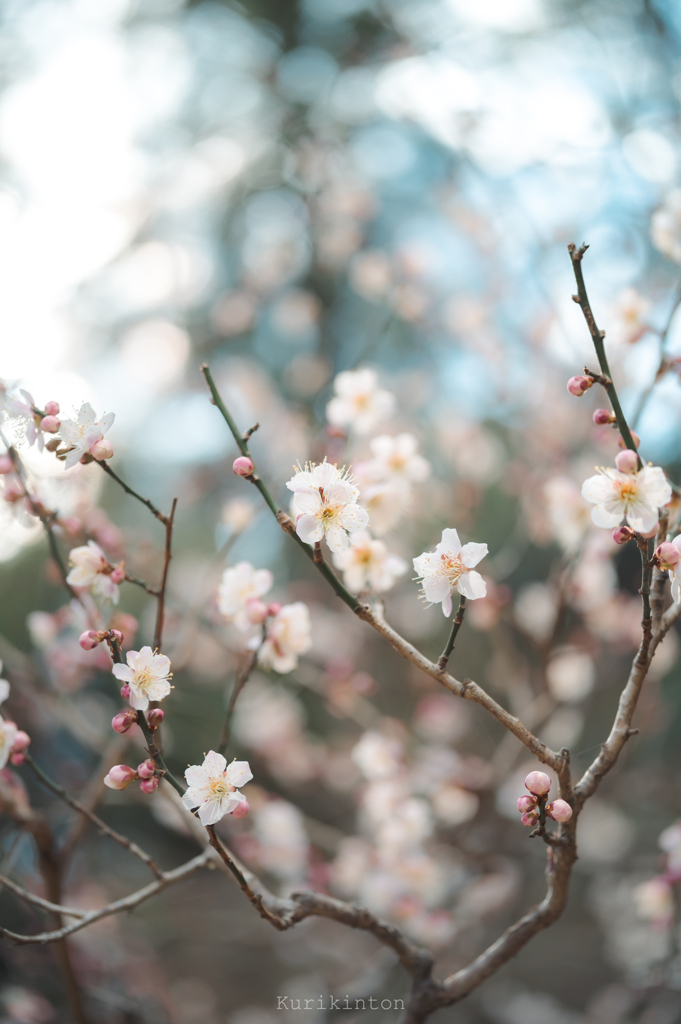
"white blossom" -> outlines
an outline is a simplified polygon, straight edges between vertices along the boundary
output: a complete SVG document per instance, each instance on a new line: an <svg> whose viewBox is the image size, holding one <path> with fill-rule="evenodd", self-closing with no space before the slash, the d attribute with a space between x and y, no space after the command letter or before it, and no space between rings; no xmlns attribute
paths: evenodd
<svg viewBox="0 0 681 1024"><path fill-rule="evenodd" d="M452 612L452 594L455 589L462 595L472 600L484 597L486 593L486 585L480 574L472 570L488 553L487 543L468 543L462 547L456 529L444 529L442 537L434 552L426 552L414 559L414 568L421 580L423 596L429 603L442 603L443 613L447 618Z"/></svg>
<svg viewBox="0 0 681 1024"><path fill-rule="evenodd" d="M340 552L346 549L349 543L349 533L364 529L368 525L369 515L357 502L360 493L352 477L345 469L339 470L336 465L325 461L320 464L307 464L303 470L299 469L286 486L293 492L292 511L296 518L296 531L301 540L311 545L325 538L330 549L334 552Z"/></svg>
<svg viewBox="0 0 681 1024"><path fill-rule="evenodd" d="M367 588L379 593L389 590L394 584L397 578L407 571L407 563L400 557L390 553L383 542L372 538L368 530L351 535L349 548L333 556L334 565L342 570L345 584L351 592L356 593Z"/></svg>
<svg viewBox="0 0 681 1024"><path fill-rule="evenodd" d="M610 344L616 344L631 345L638 341L650 328L643 318L650 308L650 302L646 299L633 287L628 287L621 292L612 310L608 335Z"/></svg>
<svg viewBox="0 0 681 1024"><path fill-rule="evenodd" d="M412 504L412 489L410 484L407 480L394 477L388 480L362 485L362 502L369 516L373 533L377 536L382 536L394 528L409 510Z"/></svg>
<svg viewBox="0 0 681 1024"><path fill-rule="evenodd" d="M225 815L247 806L246 798L237 790L254 777L247 761L234 761L228 765L224 756L212 750L206 754L202 765L189 766L184 773L188 788L182 797L183 804L189 809L198 808L198 817L203 825L214 825Z"/></svg>
<svg viewBox="0 0 681 1024"><path fill-rule="evenodd" d="M363 469L367 476L376 481L396 478L413 482L421 482L430 475L431 467L429 462L418 453L418 443L416 437L408 432L395 436L381 435L372 439L370 443L373 459L363 465Z"/></svg>
<svg viewBox="0 0 681 1024"><path fill-rule="evenodd" d="M309 611L304 602L297 602L283 606L275 616L267 620L266 635L258 653L258 662L261 666L272 669L280 673L290 672L297 667L299 655L307 652L312 645ZM249 643L253 648L260 642L254 637Z"/></svg>
<svg viewBox="0 0 681 1024"><path fill-rule="evenodd" d="M374 780L392 778L403 768L403 747L399 740L374 730L367 730L363 735L352 751L352 759L367 780Z"/></svg>
<svg viewBox="0 0 681 1024"><path fill-rule="evenodd" d="M72 549L69 555L69 560L72 566L67 578L66 582L75 587L87 587L100 597L111 600L114 604L118 604L120 595L119 588L112 580L111 574L113 569L100 548L94 541L90 540L87 545Z"/></svg>
<svg viewBox="0 0 681 1024"><path fill-rule="evenodd" d="M595 525L606 528L615 528L625 518L631 528L642 533L650 532L658 522L659 509L672 500L672 490L661 467L644 466L638 472L625 473L613 468L604 469L584 482L582 489L582 496L596 507L592 510L592 519Z"/></svg>
<svg viewBox="0 0 681 1024"><path fill-rule="evenodd" d="M44 436L40 424L42 417L35 414L35 404L32 395L23 389L19 389L24 401L14 397L7 403L7 411L12 418L26 418L26 436L30 447L37 443L38 448L42 453L44 446Z"/></svg>
<svg viewBox="0 0 681 1024"><path fill-rule="evenodd" d="M139 651L127 651L127 665L115 664L112 669L114 675L119 681L130 686L130 705L137 710L147 710L150 701L159 701L168 695L172 688L170 682L170 660L164 655L154 654L150 646L145 646Z"/></svg>
<svg viewBox="0 0 681 1024"><path fill-rule="evenodd" d="M82 457L107 433L114 421L115 413L107 413L97 420L95 411L86 403L81 406L76 420L62 420L60 426L60 436L63 443L70 449L64 463L66 469L70 468L78 463Z"/></svg>
<svg viewBox="0 0 681 1024"><path fill-rule="evenodd" d="M677 263L681 263L681 189L675 188L667 195L662 206L655 211L651 220L651 238L655 247L667 257Z"/></svg>
<svg viewBox="0 0 681 1024"><path fill-rule="evenodd" d="M7 765L17 733L17 727L14 722L6 721L0 717L0 769L2 769Z"/></svg>
<svg viewBox="0 0 681 1024"><path fill-rule="evenodd" d="M270 590L273 582L273 574L267 569L256 570L248 561L242 561L224 571L218 591L217 605L220 612L226 620L231 622L243 633L249 632L254 625L249 613L249 602L257 601Z"/></svg>
<svg viewBox="0 0 681 1024"><path fill-rule="evenodd" d="M571 553L578 548L591 524L589 511L585 506L578 486L570 477L556 476L546 481L543 490L546 503L546 508L553 535L564 550Z"/></svg>
<svg viewBox="0 0 681 1024"><path fill-rule="evenodd" d="M5 678L0 678L0 704L4 702L9 696L10 688L10 684ZM3 663L0 659L0 673L2 673L3 667Z"/></svg>
<svg viewBox="0 0 681 1024"><path fill-rule="evenodd" d="M394 394L378 387L376 372L370 369L362 369L357 371L347 371L339 373L335 378L334 385L335 396L329 401L326 412L329 422L339 427L351 427L359 434L367 434L379 423L389 418L395 409L396 401Z"/></svg>

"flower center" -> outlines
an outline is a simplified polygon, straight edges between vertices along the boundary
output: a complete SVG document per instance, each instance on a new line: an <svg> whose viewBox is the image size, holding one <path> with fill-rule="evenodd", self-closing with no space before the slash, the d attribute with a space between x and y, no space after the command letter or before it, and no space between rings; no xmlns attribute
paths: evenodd
<svg viewBox="0 0 681 1024"><path fill-rule="evenodd" d="M223 775L222 775L210 780L209 787L214 797L221 799L225 797L229 793L235 791L235 787L231 786Z"/></svg>
<svg viewBox="0 0 681 1024"><path fill-rule="evenodd" d="M143 694L148 694L149 689L157 680L149 668L144 668L135 672L134 686Z"/></svg>
<svg viewBox="0 0 681 1024"><path fill-rule="evenodd" d="M458 557L441 554L440 572L452 581L452 583L456 583L460 576L470 571L461 561Z"/></svg>
<svg viewBox="0 0 681 1024"><path fill-rule="evenodd" d="M635 480L619 482L618 487L620 499L626 508L628 507L637 500L639 493L638 486Z"/></svg>

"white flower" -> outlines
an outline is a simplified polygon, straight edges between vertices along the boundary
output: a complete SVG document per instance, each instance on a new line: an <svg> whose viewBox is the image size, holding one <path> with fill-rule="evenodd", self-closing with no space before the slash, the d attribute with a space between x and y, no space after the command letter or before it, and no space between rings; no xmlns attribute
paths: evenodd
<svg viewBox="0 0 681 1024"><path fill-rule="evenodd" d="M341 552L349 546L348 533L366 528L369 520L367 511L357 504L359 490L354 484L354 479L347 471L338 469L336 465L325 462L318 464L306 464L305 470L297 470L295 476L285 484L294 493L292 509L296 519L296 531L301 540L312 545L326 537L329 548L334 552Z"/></svg>
<svg viewBox="0 0 681 1024"><path fill-rule="evenodd" d="M636 473L625 473L613 468L604 469L584 482L582 489L583 497L596 506L592 511L592 519L595 525L606 528L615 528L625 518L632 529L645 534L653 529L658 521L659 509L669 503L672 497L672 490L661 467L645 466Z"/></svg>
<svg viewBox="0 0 681 1024"><path fill-rule="evenodd" d="M7 406L7 410L10 416L14 418L20 417L26 419L26 435L30 447L37 441L38 450L42 451L44 447L44 437L40 425L42 417L36 416L34 399L31 394L20 388L23 401L15 397L10 400Z"/></svg>
<svg viewBox="0 0 681 1024"><path fill-rule="evenodd" d="M297 602L283 606L275 616L267 620L266 637L259 650L258 663L264 667L271 668L280 673L288 673L298 666L298 656L308 651L312 645L309 611L304 602ZM249 643L254 647L258 642L256 637Z"/></svg>
<svg viewBox="0 0 681 1024"><path fill-rule="evenodd" d="M653 214L651 222L651 238L655 247L666 256L677 263L681 263L681 188L672 190L666 197L663 205Z"/></svg>
<svg viewBox="0 0 681 1024"><path fill-rule="evenodd" d="M115 664L112 669L114 676L119 680L130 687L130 705L137 710L147 710L150 701L159 701L168 695L172 688L170 682L170 661L166 656L153 653L151 647L145 646L139 651L127 651L127 665Z"/></svg>
<svg viewBox="0 0 681 1024"><path fill-rule="evenodd" d="M377 387L377 374L371 368L355 371L340 372L336 377L334 383L335 396L329 401L326 412L329 422L340 427L353 427L358 434L367 434L376 424L389 418L395 409L396 401L394 394Z"/></svg>
<svg viewBox="0 0 681 1024"><path fill-rule="evenodd" d="M414 559L414 568L422 582L422 591L426 600L431 603L442 603L444 616L448 617L452 610L452 594L455 588L461 595L473 600L486 596L486 584L480 575L472 570L488 552L487 544L469 543L462 547L456 529L444 529L441 541L433 552L426 552Z"/></svg>
<svg viewBox="0 0 681 1024"><path fill-rule="evenodd" d="M570 478L558 475L546 481L543 490L546 503L547 515L555 538L564 550L571 553L578 548L590 526L589 511L584 505L578 485Z"/></svg>
<svg viewBox="0 0 681 1024"><path fill-rule="evenodd" d="M249 602L256 601L269 591L273 582L272 573L267 569L255 570L249 562L243 561L225 570L218 590L218 609L222 615L242 632L249 632L254 624L249 615Z"/></svg>
<svg viewBox="0 0 681 1024"><path fill-rule="evenodd" d="M373 533L377 536L381 536L393 529L410 508L412 501L412 489L408 481L397 477L388 480L369 484L362 489L362 501L369 515Z"/></svg>
<svg viewBox="0 0 681 1024"><path fill-rule="evenodd" d="M417 452L418 442L414 435L406 433L395 436L383 435L373 438L369 444L374 457L365 467L367 474L374 480L386 480L397 478L415 482L423 481L430 475L431 467L429 462Z"/></svg>
<svg viewBox="0 0 681 1024"><path fill-rule="evenodd" d="M236 790L254 778L247 761L234 761L228 765L223 755L211 750L206 755L202 765L189 766L184 773L189 787L182 797L183 804L189 809L198 808L198 817L203 825L214 825L225 815L231 813L247 804L246 798Z"/></svg>
<svg viewBox="0 0 681 1024"><path fill-rule="evenodd" d="M367 730L363 735L352 751L352 759L367 780L394 778L403 768L403 762L404 752L402 744L394 737L387 736L377 730Z"/></svg>
<svg viewBox="0 0 681 1024"><path fill-rule="evenodd" d="M97 420L95 412L89 404L85 403L81 406L77 420L62 420L60 426L60 437L64 444L70 448L64 463L66 469L70 468L78 463L83 455L87 453L107 432L113 423L115 417L115 413L107 413Z"/></svg>
<svg viewBox="0 0 681 1024"><path fill-rule="evenodd" d="M118 586L112 581L111 574L114 570L95 541L90 540L87 545L72 549L69 555L69 560L72 566L67 578L67 583L75 587L87 587L103 598L111 600L114 604L118 604L120 594Z"/></svg>
<svg viewBox="0 0 681 1024"><path fill-rule="evenodd" d="M402 558L389 552L383 542L372 538L367 529L351 536L350 545L345 551L333 555L333 564L343 571L345 584L350 591L355 593L368 588L378 593L387 591L393 586L397 578L406 572L407 564Z"/></svg>
<svg viewBox="0 0 681 1024"><path fill-rule="evenodd" d="M13 722L6 721L0 717L0 769L2 769L7 765L16 736L18 730L16 724Z"/></svg>
<svg viewBox="0 0 681 1024"><path fill-rule="evenodd" d="M0 678L0 704L4 702L9 696L10 689L10 685L8 681L4 678ZM3 663L0 659L0 674L3 669Z"/></svg>
<svg viewBox="0 0 681 1024"><path fill-rule="evenodd" d="M638 341L650 328L648 324L642 319L650 307L650 302L646 299L634 288L630 287L623 290L619 296L612 311L609 332L610 343L631 345Z"/></svg>

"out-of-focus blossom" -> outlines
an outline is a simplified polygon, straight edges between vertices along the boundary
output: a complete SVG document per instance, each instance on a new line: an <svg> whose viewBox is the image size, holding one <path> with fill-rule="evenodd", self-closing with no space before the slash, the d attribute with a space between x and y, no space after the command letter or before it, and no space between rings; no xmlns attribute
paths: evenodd
<svg viewBox="0 0 681 1024"><path fill-rule="evenodd" d="M305 469L297 471L295 475L286 485L294 493L292 507L296 520L296 531L301 540L311 545L325 538L330 549L337 553L347 549L349 542L349 534L365 528L369 521L369 516L365 509L358 505L359 491L354 484L354 479L347 471L338 469L336 465L325 461L320 464L306 464Z"/></svg>
<svg viewBox="0 0 681 1024"><path fill-rule="evenodd" d="M26 436L29 446L33 446L37 442L38 449L42 452L44 448L44 431L53 435L60 427L59 421L54 414L44 415L37 411L32 395L21 388L22 401L16 398L11 399L7 406L8 414L13 417L21 417L26 419ZM58 407L57 403L47 403L51 407Z"/></svg>
<svg viewBox="0 0 681 1024"><path fill-rule="evenodd" d="M667 873L675 876L681 876L681 821L677 822L665 829L660 835L658 839L658 845L665 853L667 857Z"/></svg>
<svg viewBox="0 0 681 1024"><path fill-rule="evenodd" d="M252 502L245 498L238 497L231 500L226 503L222 509L221 520L224 525L230 527L237 533L241 533L248 527L255 517L257 513L255 506Z"/></svg>
<svg viewBox="0 0 681 1024"><path fill-rule="evenodd" d="M645 920L651 921L661 927L668 927L674 919L674 899L671 886L665 878L658 876L636 886L632 894L638 915Z"/></svg>
<svg viewBox="0 0 681 1024"><path fill-rule="evenodd" d="M418 453L418 443L416 437L408 432L393 437L389 435L381 435L372 439L370 443L373 459L364 465L362 473L357 466L357 475L378 481L389 480L396 478L416 482L422 481L429 476L431 469L430 463Z"/></svg>
<svg viewBox="0 0 681 1024"><path fill-rule="evenodd" d="M488 554L488 546L483 543L468 543L462 547L456 529L445 529L440 542L434 552L426 552L414 559L414 568L422 582L422 592L425 600L431 603L442 603L443 614L448 617L452 610L452 594L455 589L462 595L472 600L486 596L486 585L480 574L471 570Z"/></svg>
<svg viewBox="0 0 681 1024"><path fill-rule="evenodd" d="M62 441L69 450L64 461L65 469L71 468L101 440L113 424L115 417L115 413L107 413L97 420L95 411L87 402L81 406L76 420L61 420L60 435Z"/></svg>
<svg viewBox="0 0 681 1024"><path fill-rule="evenodd" d="M297 667L299 655L307 652L312 645L309 611L306 604L301 601L284 606L268 621L265 639L259 647L258 656L258 663L264 667L272 669L280 673L288 673ZM260 642L254 637L249 643L254 647Z"/></svg>
<svg viewBox="0 0 681 1024"><path fill-rule="evenodd" d="M380 423L388 419L395 412L396 400L393 394L379 387L376 372L370 369L362 369L357 371L346 371L338 374L334 381L335 396L328 403L326 412L329 422L338 427L351 428L358 434L365 435Z"/></svg>
<svg viewBox="0 0 681 1024"><path fill-rule="evenodd" d="M634 288L625 288L618 298L612 310L608 330L608 338L610 343L629 345L636 343L649 329L649 325L642 319L650 307L650 302L646 299Z"/></svg>
<svg viewBox="0 0 681 1024"><path fill-rule="evenodd" d="M215 825L224 815L233 813L244 803L246 798L236 791L254 777L247 761L233 761L229 766L223 755L211 750L206 754L202 765L189 766L184 773L189 787L182 797L183 804L190 810L197 808L200 821L205 825Z"/></svg>
<svg viewBox="0 0 681 1024"><path fill-rule="evenodd" d="M671 260L681 264L681 189L676 188L669 192L664 201L663 205L654 212L651 221L651 238L654 245L657 249Z"/></svg>
<svg viewBox="0 0 681 1024"><path fill-rule="evenodd" d="M169 694L172 688L170 681L170 661L165 655L154 654L150 646L143 646L140 651L128 651L126 657L128 665L116 664L112 667L112 672L116 678L130 687L130 706L137 710L146 710L150 702L161 700Z"/></svg>
<svg viewBox="0 0 681 1024"><path fill-rule="evenodd" d="M15 722L6 721L0 717L0 769L4 769L7 764L15 742L18 730Z"/></svg>
<svg viewBox="0 0 681 1024"><path fill-rule="evenodd" d="M352 758L359 768L366 779L373 780L394 777L403 767L403 746L396 738L387 736L375 730L367 730L352 751Z"/></svg>
<svg viewBox="0 0 681 1024"><path fill-rule="evenodd" d="M369 515L372 531L376 536L382 536L392 530L408 512L413 503L412 496L412 489L406 480L393 477L389 480L365 484L361 480L363 506Z"/></svg>
<svg viewBox="0 0 681 1024"><path fill-rule="evenodd" d="M4 702L9 697L10 689L10 685L9 681L3 678L0 678L0 704ZM3 670L3 663L0 659L0 674Z"/></svg>
<svg viewBox="0 0 681 1024"><path fill-rule="evenodd" d="M560 476L549 479L544 486L547 513L554 537L567 553L577 549L591 524L589 510L584 504L578 485L568 477Z"/></svg>
<svg viewBox="0 0 681 1024"><path fill-rule="evenodd" d="M342 570L345 584L351 592L357 593L365 589L370 589L377 593L385 592L393 586L398 578L407 571L407 563L400 557L390 553L383 542L372 538L367 529L351 535L350 546L344 551L333 555L334 566Z"/></svg>
<svg viewBox="0 0 681 1024"><path fill-rule="evenodd" d="M114 605L118 604L120 595L118 584L123 569L119 566L112 566L105 557L101 549L94 541L90 540L87 545L72 549L69 556L72 567L67 577L67 582L74 587L87 587L95 594L105 599L111 600Z"/></svg>
<svg viewBox="0 0 681 1024"><path fill-rule="evenodd" d="M588 695L593 688L595 680L595 670L593 662L590 656L584 652L572 649L567 649L562 652L558 652L552 657L547 666L546 675L548 686L551 694L556 700L564 702L579 701Z"/></svg>
<svg viewBox="0 0 681 1024"><path fill-rule="evenodd" d="M308 862L309 844L304 825L304 818L299 810L287 801L277 799L268 801L254 812L255 823L254 836L257 842L256 858L260 866L277 877L287 882L299 881L304 878Z"/></svg>
<svg viewBox="0 0 681 1024"><path fill-rule="evenodd" d="M251 632L255 623L250 613L251 603L255 602L270 590L273 582L273 576L269 569L255 569L248 561L242 561L224 571L218 591L217 600L218 609L225 619L233 624L243 633Z"/></svg>
<svg viewBox="0 0 681 1024"><path fill-rule="evenodd" d="M592 520L598 526L611 529L619 525L623 517L635 531L646 533L654 528L658 520L659 512L672 498L672 490L661 467L645 466L635 473L623 473L613 468L605 469L585 481L582 488L582 496L596 507L592 511Z"/></svg>
<svg viewBox="0 0 681 1024"><path fill-rule="evenodd" d="M445 782L431 796L433 808L438 818L445 824L453 827L464 823L472 819L476 814L479 808L480 801L477 795L452 782Z"/></svg>

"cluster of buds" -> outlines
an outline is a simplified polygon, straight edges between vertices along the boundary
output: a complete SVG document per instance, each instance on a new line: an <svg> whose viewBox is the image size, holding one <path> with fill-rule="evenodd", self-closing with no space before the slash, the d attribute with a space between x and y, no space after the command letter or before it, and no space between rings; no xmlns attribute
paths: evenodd
<svg viewBox="0 0 681 1024"><path fill-rule="evenodd" d="M79 643L82 649L88 651L96 648L102 641L110 642L115 641L118 645L122 644L124 638L122 632L116 629L112 629L102 631L90 630L84 631L79 638Z"/></svg>
<svg viewBox="0 0 681 1024"><path fill-rule="evenodd" d="M592 387L595 382L594 378L590 376L578 375L570 378L567 383L567 389L570 394L577 397L581 397L588 389Z"/></svg>
<svg viewBox="0 0 681 1024"><path fill-rule="evenodd" d="M104 783L108 788L119 791L125 789L134 781L140 781L140 790L147 795L152 793L158 788L159 782L158 771L155 764L150 758L139 764L136 770L124 765L114 765L104 779Z"/></svg>
<svg viewBox="0 0 681 1024"><path fill-rule="evenodd" d="M559 798L547 804L547 798L551 785L551 781L548 775L539 771L533 771L525 778L525 786L531 795L524 795L518 798L517 807L521 815L521 823L527 827L539 826L542 832L547 817L559 822L567 822L572 817L572 809L566 801Z"/></svg>
<svg viewBox="0 0 681 1024"><path fill-rule="evenodd" d="M115 715L112 720L112 727L114 731L120 734L127 733L132 726L138 722L138 712L132 708L128 708L123 711ZM149 711L147 718L147 726L152 733L157 730L163 722L165 715L164 711L158 707ZM121 687L121 696L126 700L130 695L130 688L128 684Z"/></svg>
<svg viewBox="0 0 681 1024"><path fill-rule="evenodd" d="M250 458L246 456L239 456L234 460L233 467L233 472L237 475L244 477L250 477L254 472L254 464Z"/></svg>
<svg viewBox="0 0 681 1024"><path fill-rule="evenodd" d="M17 766L23 763L25 759L25 753L31 742L29 735L24 730L16 730L10 751L9 760L11 764Z"/></svg>

